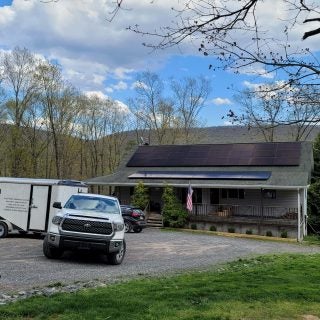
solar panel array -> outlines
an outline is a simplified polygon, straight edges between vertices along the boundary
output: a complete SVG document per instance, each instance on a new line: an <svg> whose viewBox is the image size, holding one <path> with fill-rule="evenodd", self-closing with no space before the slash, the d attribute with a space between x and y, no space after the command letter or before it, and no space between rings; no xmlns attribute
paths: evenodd
<svg viewBox="0 0 320 320"><path fill-rule="evenodd" d="M196 145L177 145L155 146L140 146L128 162L127 167L183 167L228 166L298 166L300 163L301 143L297 142L279 142L277 143L259 143L237 144L218 144L212 145L208 144Z"/></svg>
<svg viewBox="0 0 320 320"><path fill-rule="evenodd" d="M193 171L175 171L177 172L169 171L139 171L127 177L130 179L196 179L201 180L205 179L216 180L268 180L271 175L271 171L214 171L216 172L200 171L195 172Z"/></svg>

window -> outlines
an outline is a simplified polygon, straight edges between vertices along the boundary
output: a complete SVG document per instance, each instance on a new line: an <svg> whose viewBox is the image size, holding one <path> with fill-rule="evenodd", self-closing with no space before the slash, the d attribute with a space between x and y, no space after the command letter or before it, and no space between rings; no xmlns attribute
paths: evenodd
<svg viewBox="0 0 320 320"><path fill-rule="evenodd" d="M243 189L222 189L222 198L227 199L244 199L245 197L245 193Z"/></svg>

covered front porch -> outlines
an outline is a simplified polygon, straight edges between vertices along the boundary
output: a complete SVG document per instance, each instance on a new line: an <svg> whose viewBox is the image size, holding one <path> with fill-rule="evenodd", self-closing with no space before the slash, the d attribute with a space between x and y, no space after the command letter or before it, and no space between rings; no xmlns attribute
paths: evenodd
<svg viewBox="0 0 320 320"><path fill-rule="evenodd" d="M300 241L307 232L306 224L307 208L307 188L292 189L284 188L273 189L259 188L245 188L241 187L233 188L204 188L193 186L193 206L192 210L189 214L189 227L196 225L197 229L211 230L216 229L217 231L247 233L287 237L296 238ZM152 186L148 185L150 202L146 209L147 213L153 213L157 212L161 215L163 186ZM122 203L126 204L130 203L130 198L133 192L133 188L121 186L116 188L119 197ZM187 184L185 187L175 186L175 191L182 204L185 204L187 193Z"/></svg>
<svg viewBox="0 0 320 320"><path fill-rule="evenodd" d="M189 226L194 228L195 224L197 229L225 232L234 232L248 234L264 235L277 237L302 239L302 236L306 234L306 228L305 217L302 211L299 213L298 207L265 206L245 205L227 205L221 204L217 205L197 204L193 204L193 209L189 216Z"/></svg>

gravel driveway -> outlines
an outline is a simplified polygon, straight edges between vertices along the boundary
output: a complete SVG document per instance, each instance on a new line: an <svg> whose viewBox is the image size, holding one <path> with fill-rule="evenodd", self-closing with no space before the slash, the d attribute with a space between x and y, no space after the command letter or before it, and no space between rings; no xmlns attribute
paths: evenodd
<svg viewBox="0 0 320 320"><path fill-rule="evenodd" d="M184 232L166 232L155 229L145 229L142 233L138 234L131 233L126 235L127 247L127 253L123 263L119 266L108 265L102 257L91 256L87 254L66 253L61 260L49 260L42 255L42 240L29 237L13 236L0 240L0 294L40 287L59 282L66 284L78 281L86 281L96 279L108 282L117 279L156 274L166 274L170 272L192 269L202 268L243 257L247 257L251 255L270 253L290 252L313 253L320 252L320 247L314 247L278 242L233 238L219 236L195 234Z"/></svg>

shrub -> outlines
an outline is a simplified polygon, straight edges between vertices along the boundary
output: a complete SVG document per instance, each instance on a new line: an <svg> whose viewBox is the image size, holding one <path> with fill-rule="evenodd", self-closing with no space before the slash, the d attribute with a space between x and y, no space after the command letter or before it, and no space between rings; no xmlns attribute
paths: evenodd
<svg viewBox="0 0 320 320"><path fill-rule="evenodd" d="M145 187L143 183L144 182L139 182L134 188L134 192L131 198L131 201L132 205L137 207L143 210L145 209L149 201L148 188Z"/></svg>
<svg viewBox="0 0 320 320"><path fill-rule="evenodd" d="M162 211L164 225L167 226L176 228L180 228L184 226L187 220L188 214L186 210L178 200L175 194L174 195L173 187L167 185L166 187L165 185L164 191L162 196L163 204L163 213Z"/></svg>
<svg viewBox="0 0 320 320"><path fill-rule="evenodd" d="M284 230L284 231L281 232L281 238L287 238L288 237L287 233L288 232Z"/></svg>
<svg viewBox="0 0 320 320"><path fill-rule="evenodd" d="M253 233L251 229L247 230L246 231L247 236L248 235L252 235Z"/></svg>
<svg viewBox="0 0 320 320"><path fill-rule="evenodd" d="M192 230L197 230L197 224L193 223L190 225L190 226Z"/></svg>
<svg viewBox="0 0 320 320"><path fill-rule="evenodd" d="M235 233L235 229L231 227L229 229L228 227L228 232L231 233Z"/></svg>
<svg viewBox="0 0 320 320"><path fill-rule="evenodd" d="M217 231L217 228L216 227L212 225L213 226L210 226L209 230L212 231Z"/></svg>
<svg viewBox="0 0 320 320"><path fill-rule="evenodd" d="M272 234L272 231L267 231L266 234L266 236L270 237L274 236Z"/></svg>

